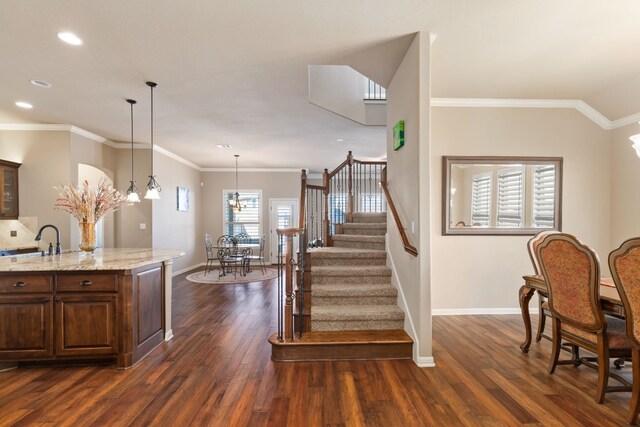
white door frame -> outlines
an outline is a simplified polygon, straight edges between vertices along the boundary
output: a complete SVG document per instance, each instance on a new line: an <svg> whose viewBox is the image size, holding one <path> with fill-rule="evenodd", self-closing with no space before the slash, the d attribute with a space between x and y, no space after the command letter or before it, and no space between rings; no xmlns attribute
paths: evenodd
<svg viewBox="0 0 640 427"><path fill-rule="evenodd" d="M277 263L277 254L272 255L274 248L277 250L277 236L275 231L277 227L277 223L274 223L273 212L273 204L285 204L282 202L293 202L293 217L294 227L297 226L296 222L298 218L299 206L299 198L269 198L269 244L268 248L269 256L269 262L273 263ZM297 239L294 239L294 252L297 251Z"/></svg>

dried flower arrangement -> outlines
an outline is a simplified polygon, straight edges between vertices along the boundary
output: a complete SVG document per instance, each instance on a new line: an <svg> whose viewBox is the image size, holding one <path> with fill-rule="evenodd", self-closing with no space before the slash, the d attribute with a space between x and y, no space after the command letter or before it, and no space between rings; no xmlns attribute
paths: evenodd
<svg viewBox="0 0 640 427"><path fill-rule="evenodd" d="M75 217L79 223L95 223L102 217L107 214L116 210L124 205L130 205L125 196L101 179L95 188L90 187L88 181L84 181L83 185L79 189L75 184L70 184L54 187L57 191L59 195L54 206L55 209L64 211Z"/></svg>

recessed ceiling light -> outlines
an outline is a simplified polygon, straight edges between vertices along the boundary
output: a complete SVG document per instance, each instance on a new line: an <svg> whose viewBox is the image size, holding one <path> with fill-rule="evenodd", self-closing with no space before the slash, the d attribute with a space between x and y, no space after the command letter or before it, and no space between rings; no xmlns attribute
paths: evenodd
<svg viewBox="0 0 640 427"><path fill-rule="evenodd" d="M345 140L341 139L338 139L335 141L339 142L343 142Z"/></svg>
<svg viewBox="0 0 640 427"><path fill-rule="evenodd" d="M49 83L41 80L30 80L30 83L35 86L43 88L49 88L53 86Z"/></svg>
<svg viewBox="0 0 640 427"><path fill-rule="evenodd" d="M15 103L15 105L21 108L25 109L29 109L33 108L33 105L27 102L21 101L19 101Z"/></svg>
<svg viewBox="0 0 640 427"><path fill-rule="evenodd" d="M58 32L57 35L59 39L67 43L75 46L79 46L83 44L83 41L78 36L71 32Z"/></svg>
<svg viewBox="0 0 640 427"><path fill-rule="evenodd" d="M216 144L216 147L222 149L228 149L232 148L232 146L228 144Z"/></svg>

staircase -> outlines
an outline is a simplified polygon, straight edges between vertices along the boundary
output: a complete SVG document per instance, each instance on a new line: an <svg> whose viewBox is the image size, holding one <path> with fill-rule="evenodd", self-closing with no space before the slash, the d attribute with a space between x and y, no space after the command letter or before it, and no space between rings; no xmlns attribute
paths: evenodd
<svg viewBox="0 0 640 427"><path fill-rule="evenodd" d="M397 305L398 290L391 284L392 271L386 265L387 207L401 236L405 251L414 257L419 253L409 242L387 187L385 162L356 160L350 151L345 161L332 171L324 168L322 185L307 183L306 171L302 169L299 228L277 229L278 237L286 242L285 256L280 258L278 284L278 332L268 337L272 347L272 361L412 359L413 341L404 330L404 313ZM298 239L300 251L293 260L293 238Z"/></svg>
<svg viewBox="0 0 640 427"><path fill-rule="evenodd" d="M380 330L401 330L404 326L404 313L397 305L397 289L391 285L391 270L386 265L385 239L386 227L386 213L353 213L353 222L343 224L343 234L333 235L333 247L310 249L311 257L312 288L311 331Z"/></svg>

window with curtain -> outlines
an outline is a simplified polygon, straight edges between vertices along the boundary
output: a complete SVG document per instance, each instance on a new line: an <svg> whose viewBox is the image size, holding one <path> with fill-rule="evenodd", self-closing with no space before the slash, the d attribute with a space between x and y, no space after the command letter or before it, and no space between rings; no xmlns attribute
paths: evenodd
<svg viewBox="0 0 640 427"><path fill-rule="evenodd" d="M523 226L524 220L524 194L525 190L524 181L524 167L518 167L500 170L497 175L498 182L497 199L497 227L519 227Z"/></svg>
<svg viewBox="0 0 640 427"><path fill-rule="evenodd" d="M261 191L257 190L252 190L238 191L239 195L241 210L235 213L233 207L235 191L231 190L225 190L223 194L224 202L223 210L224 210L224 234L235 236L241 233L245 233L251 237L251 242L255 243L259 242L261 234L261 217L262 213L261 204Z"/></svg>
<svg viewBox="0 0 640 427"><path fill-rule="evenodd" d="M555 198L555 180L556 168L552 165L542 165L540 166L535 166L533 170L533 192L532 215L532 228L554 228Z"/></svg>
<svg viewBox="0 0 640 427"><path fill-rule="evenodd" d="M472 225L479 224L482 226L489 227L491 222L491 203L492 181L492 177L491 173L484 173L482 174L477 174L472 176L472 189L471 212L471 221Z"/></svg>

